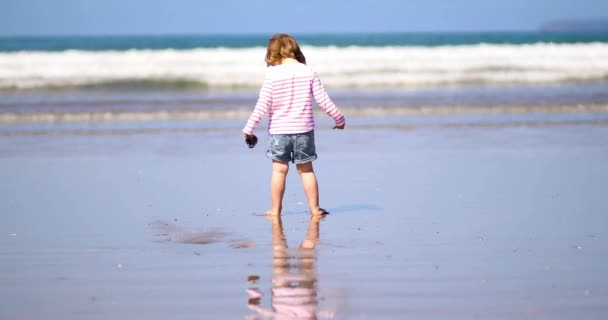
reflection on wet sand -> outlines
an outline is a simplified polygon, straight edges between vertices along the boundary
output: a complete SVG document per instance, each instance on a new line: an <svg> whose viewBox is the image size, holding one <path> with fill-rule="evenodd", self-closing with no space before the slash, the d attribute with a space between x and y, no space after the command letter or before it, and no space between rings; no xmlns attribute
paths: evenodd
<svg viewBox="0 0 608 320"><path fill-rule="evenodd" d="M274 319L304 319L333 318L333 312L326 310L319 310L317 297L316 256L316 246L319 240L319 225L324 216L311 216L306 236L297 249L289 249L286 241L280 216L269 216L272 223L273 267L272 284L271 309L265 308L260 305L260 301L263 295L258 288L248 288L249 298L247 306L258 314L249 317L249 319L257 319L257 315ZM249 276L248 281L253 284L260 278L256 276Z"/></svg>

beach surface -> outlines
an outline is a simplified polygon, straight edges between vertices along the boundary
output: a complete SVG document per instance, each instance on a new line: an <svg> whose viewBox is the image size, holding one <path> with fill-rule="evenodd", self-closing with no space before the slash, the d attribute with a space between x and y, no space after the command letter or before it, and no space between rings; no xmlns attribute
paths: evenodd
<svg viewBox="0 0 608 320"><path fill-rule="evenodd" d="M243 121L194 121L166 120L144 124L114 123L63 125L50 123L0 124L0 319L262 319L266 318L311 319L603 319L608 312L608 198L608 112L563 112L548 114L464 114L350 118L345 131L333 131L327 119L319 119L316 134L318 157L315 166L320 185L321 204L330 214L319 220L311 220L296 170L290 171L281 222L263 216L269 205L270 162L265 156L267 138L259 127L260 144L248 150L240 132Z"/></svg>

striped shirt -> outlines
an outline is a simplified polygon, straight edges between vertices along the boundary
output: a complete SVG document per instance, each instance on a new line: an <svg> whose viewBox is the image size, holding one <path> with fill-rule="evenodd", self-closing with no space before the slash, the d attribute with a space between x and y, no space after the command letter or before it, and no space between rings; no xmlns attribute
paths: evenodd
<svg viewBox="0 0 608 320"><path fill-rule="evenodd" d="M309 132L315 128L312 104L313 97L317 104L335 121L336 125L341 125L346 122L343 114L330 99L317 75L310 67L300 63L292 64L284 64L268 67L266 75L255 108L243 130L244 134L252 134L266 113L269 112L268 130L270 134L293 134Z"/></svg>

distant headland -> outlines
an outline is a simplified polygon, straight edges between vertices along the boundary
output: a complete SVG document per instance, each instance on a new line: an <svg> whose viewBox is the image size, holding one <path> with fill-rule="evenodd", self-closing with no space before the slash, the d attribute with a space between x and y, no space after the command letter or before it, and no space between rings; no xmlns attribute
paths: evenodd
<svg viewBox="0 0 608 320"><path fill-rule="evenodd" d="M566 19L552 20L545 23L540 26L539 31L545 31L549 32L554 31L564 31L587 32L608 31L608 18L604 18L600 19L582 19L578 20L570 19Z"/></svg>

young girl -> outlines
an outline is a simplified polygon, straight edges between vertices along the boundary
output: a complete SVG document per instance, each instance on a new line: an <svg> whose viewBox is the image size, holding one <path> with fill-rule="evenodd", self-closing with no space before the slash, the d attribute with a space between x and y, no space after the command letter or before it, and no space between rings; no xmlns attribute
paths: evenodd
<svg viewBox="0 0 608 320"><path fill-rule="evenodd" d="M282 201L285 189L285 184L290 162L295 163L302 182L310 210L313 215L321 215L327 212L319 207L318 186L312 163L317 157L314 140L314 122L312 104L312 96L317 103L335 122L334 129L345 129L345 119L343 113L336 107L327 94L317 74L306 64L306 60L298 44L294 38L286 34L277 34L270 38L265 59L268 67L256 106L243 130L247 141L258 140L253 133L265 113L269 111L268 129L270 136L269 147L266 155L272 159L272 171L270 191L271 195L272 209L266 213L272 215L281 215Z"/></svg>

